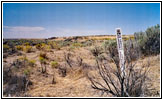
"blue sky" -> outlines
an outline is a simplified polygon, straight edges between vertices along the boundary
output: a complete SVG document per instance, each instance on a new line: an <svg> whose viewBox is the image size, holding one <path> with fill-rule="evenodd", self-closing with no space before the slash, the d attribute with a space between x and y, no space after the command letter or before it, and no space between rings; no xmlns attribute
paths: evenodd
<svg viewBox="0 0 163 100"><path fill-rule="evenodd" d="M122 28L122 34L133 34L134 32L143 31L147 28L155 25L160 23L160 3L3 3L3 37L6 38L46 38L56 36L71 36L94 35L106 35L115 34L115 28Z"/></svg>

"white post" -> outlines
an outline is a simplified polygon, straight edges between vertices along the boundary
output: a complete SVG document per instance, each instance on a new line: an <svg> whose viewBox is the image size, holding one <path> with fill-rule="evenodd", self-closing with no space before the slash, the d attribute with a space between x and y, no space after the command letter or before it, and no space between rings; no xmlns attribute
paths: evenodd
<svg viewBox="0 0 163 100"><path fill-rule="evenodd" d="M119 55L119 59L120 63L119 62L120 65L122 77L124 77L125 72L124 59L124 51L122 38L121 29L120 28L116 28L116 32L117 44L118 51Z"/></svg>

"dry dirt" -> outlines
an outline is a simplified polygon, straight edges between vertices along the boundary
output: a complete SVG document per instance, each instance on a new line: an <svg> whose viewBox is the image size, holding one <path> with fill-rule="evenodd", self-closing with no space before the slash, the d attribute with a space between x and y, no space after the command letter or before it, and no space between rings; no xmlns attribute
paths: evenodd
<svg viewBox="0 0 163 100"><path fill-rule="evenodd" d="M87 73L91 72L92 73L96 73L96 69L84 70L80 69L80 67L76 66L72 69L68 67L66 77L61 77L58 73L58 69L52 68L50 65L50 61L51 61L54 60L58 62L60 66L67 66L64 59L64 53L68 52L68 47L64 47L60 49L62 50L53 50L49 52L47 52L47 55L49 59L50 60L47 65L47 73L42 75L41 70L41 65L38 59L39 59L39 55L40 51L30 52L32 53L26 53L26 57L29 59L36 60L36 66L34 67L29 67L31 70L29 77L29 78L33 84L29 87L26 93L30 96L39 97L97 97L101 96L101 93L92 89L90 82L87 77ZM148 93L152 96L159 96L160 90L160 55L156 55L158 56L151 56L142 58L137 61L137 66L141 65L146 64L148 60L150 63L150 70L148 75L150 79L149 84L150 82L150 93ZM81 48L76 48L73 50L69 51L74 59L80 56L83 60L83 62L93 66L96 64L93 55L90 53L89 48L91 47L79 47ZM13 55L15 56L7 56L9 57L2 59L6 62L2 62L5 64L9 64L21 56ZM52 84L53 75L55 78L56 84ZM19 71L16 73L24 73L20 71ZM102 95L105 96L107 95Z"/></svg>

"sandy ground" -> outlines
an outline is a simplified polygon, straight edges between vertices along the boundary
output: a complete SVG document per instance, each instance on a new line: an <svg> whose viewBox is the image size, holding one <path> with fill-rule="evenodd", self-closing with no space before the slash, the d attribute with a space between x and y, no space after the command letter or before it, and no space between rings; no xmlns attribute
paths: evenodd
<svg viewBox="0 0 163 100"><path fill-rule="evenodd" d="M60 49L62 50L56 50L54 49L46 53L49 60L47 66L47 73L42 75L41 70L41 65L39 61L39 57L40 51L36 50L35 52L27 53L26 52L26 57L31 60L36 60L36 66L31 68L30 66L31 71L29 77L33 84L28 89L27 94L34 97L100 97L102 96L100 92L94 90L91 86L91 84L87 77L87 74L91 72L92 73L96 73L97 69L90 69L86 71L79 68L79 66L75 66L74 69L68 68L66 77L61 77L58 73L58 69L52 68L50 64L50 61L57 61L59 64L59 66L66 66L64 58L64 53L70 52L72 55L70 56L74 59L78 58L76 57L81 57L83 60L83 62L88 64L91 66L95 66L95 61L93 56L88 49L92 47L84 47L76 48L73 50L69 50L68 51L69 47L64 47ZM150 63L150 70L148 74L149 80L149 86L148 86L150 91L149 94L151 96L159 96L160 90L160 55L156 55L158 56L151 56L143 58L140 58L137 62L137 66L141 66L149 61ZM13 55L15 56L9 56L6 58L4 58L4 63L6 64L10 64L15 60L21 57L22 56ZM52 84L53 75L55 78L56 84ZM18 73L22 73L24 72L18 71ZM102 95L105 96L111 96L109 95Z"/></svg>
<svg viewBox="0 0 163 100"><path fill-rule="evenodd" d="M37 65L35 69L34 67L30 75L30 79L33 83L33 85L29 87L28 91L26 92L30 95L36 97L71 97L97 97L101 96L100 93L91 88L91 86L90 82L83 71L77 69L77 70L70 71L68 72L66 77L60 77L58 74L56 69L52 69L49 64L47 68L47 75L42 75L40 72L40 66L41 66L38 60L38 56L39 52L36 52L32 53L28 53L27 56L28 59L34 59L38 61L36 63ZM144 64L148 59L151 63L150 68L150 71L148 75L150 78L150 83L151 96L155 96L159 93L160 89L160 64L159 55L157 56L148 57L138 60L138 65L140 64ZM94 65L95 64L95 60L94 62L93 57L88 50L84 48L79 48L81 49L76 49L73 53L73 55L74 57L78 55L80 55L84 60L84 62ZM60 51L55 51L52 53L49 52L48 54L49 58L57 61L61 64L63 63L64 59L63 54L64 50L58 50ZM5 60L9 63L12 63L13 60L19 57L17 56L13 56L15 57L9 57ZM56 84L52 84L52 80L54 74L55 76Z"/></svg>

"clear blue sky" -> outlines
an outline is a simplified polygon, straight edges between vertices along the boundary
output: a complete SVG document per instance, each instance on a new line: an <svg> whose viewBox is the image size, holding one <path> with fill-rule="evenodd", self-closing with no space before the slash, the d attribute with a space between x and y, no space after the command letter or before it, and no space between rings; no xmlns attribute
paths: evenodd
<svg viewBox="0 0 163 100"><path fill-rule="evenodd" d="M3 3L3 37L6 38L46 38L56 36L61 36L96 35L100 35L115 34L115 28L122 28L122 34L133 34L134 32L143 31L147 28L155 25L160 23L160 3Z"/></svg>

